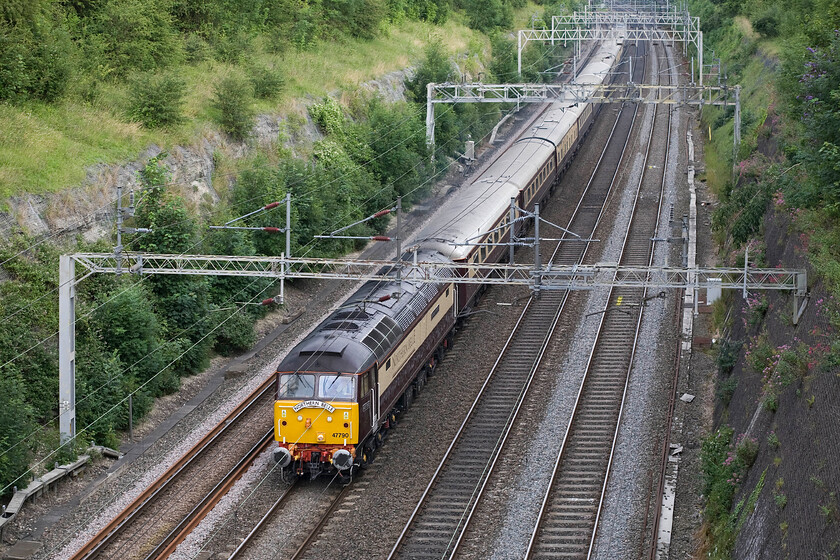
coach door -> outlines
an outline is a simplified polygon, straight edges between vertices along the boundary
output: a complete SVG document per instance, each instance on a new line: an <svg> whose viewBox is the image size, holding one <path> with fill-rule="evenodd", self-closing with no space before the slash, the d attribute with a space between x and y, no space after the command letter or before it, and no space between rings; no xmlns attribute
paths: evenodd
<svg viewBox="0 0 840 560"><path fill-rule="evenodd" d="M371 387L370 391L371 399L371 429L376 430L378 426L378 422L380 415L379 381L378 376L378 367L374 366L370 371L371 381Z"/></svg>

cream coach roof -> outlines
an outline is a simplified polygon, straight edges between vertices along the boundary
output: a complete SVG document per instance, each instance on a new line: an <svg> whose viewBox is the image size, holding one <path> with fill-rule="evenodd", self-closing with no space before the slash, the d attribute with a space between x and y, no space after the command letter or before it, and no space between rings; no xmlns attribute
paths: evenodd
<svg viewBox="0 0 840 560"><path fill-rule="evenodd" d="M480 240L472 238L488 231L494 226L495 220L509 208L511 198L518 197L519 192L528 186L526 182L538 172L540 166L550 155L584 110L584 105L565 102L553 102L552 107L534 126L527 135L499 157L483 174L472 182L460 187L461 192L435 215L435 219L418 234L416 241L424 247L435 249L452 260L463 260L475 249L475 245L463 245L468 239L472 244ZM603 45L578 75L578 83L594 84L601 83L610 71L620 47L613 41Z"/></svg>

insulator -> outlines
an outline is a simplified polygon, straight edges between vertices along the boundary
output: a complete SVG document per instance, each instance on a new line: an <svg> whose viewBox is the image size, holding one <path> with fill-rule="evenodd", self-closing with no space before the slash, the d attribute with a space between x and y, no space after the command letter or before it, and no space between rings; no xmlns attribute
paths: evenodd
<svg viewBox="0 0 840 560"><path fill-rule="evenodd" d="M264 206L265 211L276 207L280 205L282 203L280 202L274 202Z"/></svg>
<svg viewBox="0 0 840 560"><path fill-rule="evenodd" d="M274 227L263 227L262 229L267 232L274 233L278 233L280 232L280 228Z"/></svg>
<svg viewBox="0 0 840 560"><path fill-rule="evenodd" d="M391 241L391 238L386 236L374 236L369 239L376 241Z"/></svg>
<svg viewBox="0 0 840 560"><path fill-rule="evenodd" d="M270 298L262 300L261 305L270 305L275 303L275 302L274 298Z"/></svg>
<svg viewBox="0 0 840 560"><path fill-rule="evenodd" d="M391 209L387 209L378 212L373 215L374 218L377 218L388 214L391 213L392 210Z"/></svg>
<svg viewBox="0 0 840 560"><path fill-rule="evenodd" d="M391 299L392 296L390 295L385 295L378 298L377 302L383 302Z"/></svg>

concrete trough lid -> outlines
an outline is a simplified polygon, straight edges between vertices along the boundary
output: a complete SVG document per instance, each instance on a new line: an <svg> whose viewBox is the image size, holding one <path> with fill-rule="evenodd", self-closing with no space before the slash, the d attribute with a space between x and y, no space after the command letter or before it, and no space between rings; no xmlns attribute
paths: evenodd
<svg viewBox="0 0 840 560"><path fill-rule="evenodd" d="M2 558L10 560L28 560L31 558L43 548L43 543L36 541L32 541L18 540Z"/></svg>
<svg viewBox="0 0 840 560"><path fill-rule="evenodd" d="M64 476L68 469L63 467L59 467L41 476L40 479L44 485L48 486L59 479Z"/></svg>
<svg viewBox="0 0 840 560"><path fill-rule="evenodd" d="M96 445L89 448L89 451L94 451L100 453L102 456L115 459L119 459L123 456L119 451L103 446Z"/></svg>
<svg viewBox="0 0 840 560"><path fill-rule="evenodd" d="M691 403L695 398L695 396L691 394L685 393L680 397L680 400L686 403Z"/></svg>

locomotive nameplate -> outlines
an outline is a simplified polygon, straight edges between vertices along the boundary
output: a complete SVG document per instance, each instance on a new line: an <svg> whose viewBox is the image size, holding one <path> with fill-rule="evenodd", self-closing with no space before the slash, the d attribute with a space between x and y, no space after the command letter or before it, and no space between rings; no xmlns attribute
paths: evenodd
<svg viewBox="0 0 840 560"><path fill-rule="evenodd" d="M319 408L324 409L331 413L335 412L335 408L328 403L323 402L318 400L308 400L297 403L293 408L294 411L297 412L304 408Z"/></svg>

